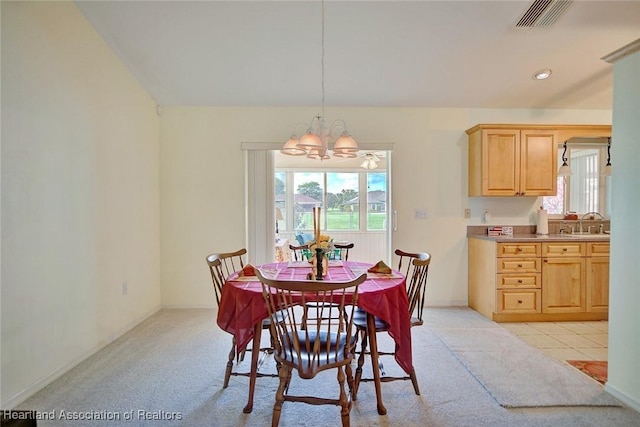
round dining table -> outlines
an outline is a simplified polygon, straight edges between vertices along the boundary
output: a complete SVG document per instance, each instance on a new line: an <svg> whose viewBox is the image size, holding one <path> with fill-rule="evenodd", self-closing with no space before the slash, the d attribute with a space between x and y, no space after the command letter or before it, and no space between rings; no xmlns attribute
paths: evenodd
<svg viewBox="0 0 640 427"><path fill-rule="evenodd" d="M325 281L349 281L366 272L368 278L359 286L357 305L368 313L367 319L370 330L375 330L374 316L389 324L388 332L395 342L395 358L400 367L408 374L413 373L411 342L411 329L408 299L405 287L406 279L399 271L394 270L390 273L376 273L367 271L374 265L370 263L337 260L329 262L329 267L324 276ZM242 352L253 339L255 349L259 348L263 320L269 316L262 293L262 284L255 275L246 275L240 271L230 275L224 284L219 306L217 322L222 329L234 335L238 353ZM291 261L265 264L258 266L263 273L279 280L306 280L312 266L306 261L299 262ZM377 350L376 334L372 332L369 336L378 409L379 414L386 413L382 400ZM247 413L252 411L259 351L252 351L251 370L248 402L243 411Z"/></svg>

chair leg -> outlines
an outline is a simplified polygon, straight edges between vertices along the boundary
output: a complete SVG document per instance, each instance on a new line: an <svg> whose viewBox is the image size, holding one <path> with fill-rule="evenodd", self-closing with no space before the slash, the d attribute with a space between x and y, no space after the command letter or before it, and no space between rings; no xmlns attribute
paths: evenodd
<svg viewBox="0 0 640 427"><path fill-rule="evenodd" d="M340 388L340 396L339 400L341 408L341 419L343 427L350 427L350 417L351 401L347 397L344 386L345 380L345 374L342 367L338 367L338 371L337 375L338 381Z"/></svg>
<svg viewBox="0 0 640 427"><path fill-rule="evenodd" d="M276 427L278 426L284 400L284 391L285 387L288 387L288 381L291 376L291 367L283 365L282 369L279 370L279 384L278 388L276 392L275 401L272 414L272 427Z"/></svg>
<svg viewBox="0 0 640 427"><path fill-rule="evenodd" d="M252 411L256 380L257 376L258 362L260 350L259 351L261 341L262 327L261 323L257 323L254 328L254 334L252 346L255 349L251 351L251 363L249 385L249 393L247 405L243 409L243 413L251 413Z"/></svg>
<svg viewBox="0 0 640 427"><path fill-rule="evenodd" d="M380 415L386 415L387 411L382 400L382 392L378 356L377 341L374 316L368 313L367 314L367 326L370 343L370 352L376 393L377 403L377 410Z"/></svg>
<svg viewBox="0 0 640 427"><path fill-rule="evenodd" d="M285 386L284 390L284 394L287 394L289 389L291 379L292 375L292 370L289 370Z"/></svg>
<svg viewBox="0 0 640 427"><path fill-rule="evenodd" d="M353 397L354 380L352 366L351 368L351 364L350 364L345 365L345 366L347 381L348 386L349 390L349 396Z"/></svg>
<svg viewBox="0 0 640 427"><path fill-rule="evenodd" d="M270 329L270 337L271 349L270 353L273 354L276 348L275 339ZM276 364L276 369L278 372L281 366L281 363L274 357Z"/></svg>
<svg viewBox="0 0 640 427"><path fill-rule="evenodd" d="M232 371L233 367L233 361L235 357L235 351L236 343L235 336L234 338L233 336L231 349L229 353L228 360L226 368L225 375L223 383L223 389L228 387L228 385Z"/></svg>
<svg viewBox="0 0 640 427"><path fill-rule="evenodd" d="M352 397L355 402L357 399L357 393L358 391L363 369L362 368L364 364L367 344L368 336L367 331L362 331L361 336L361 348L360 353L358 359L354 382L352 393Z"/></svg>
<svg viewBox="0 0 640 427"><path fill-rule="evenodd" d="M415 371L415 369L412 369L410 376L416 395L420 395L420 392L418 384L417 377Z"/></svg>

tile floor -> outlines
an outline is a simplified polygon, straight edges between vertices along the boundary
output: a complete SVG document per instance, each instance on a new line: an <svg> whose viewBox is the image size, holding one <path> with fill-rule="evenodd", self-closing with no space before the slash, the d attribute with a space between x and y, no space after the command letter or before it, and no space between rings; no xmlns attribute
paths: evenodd
<svg viewBox="0 0 640 427"><path fill-rule="evenodd" d="M584 322L541 322L519 323L501 323L499 324L517 335L522 339L551 356L561 361L572 360L591 360L608 361L608 321L586 321Z"/></svg>

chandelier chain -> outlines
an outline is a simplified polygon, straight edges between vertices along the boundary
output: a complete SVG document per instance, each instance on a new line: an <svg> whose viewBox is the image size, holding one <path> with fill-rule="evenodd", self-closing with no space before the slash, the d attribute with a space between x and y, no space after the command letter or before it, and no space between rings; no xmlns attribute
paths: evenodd
<svg viewBox="0 0 640 427"><path fill-rule="evenodd" d="M358 150L357 143L347 130L346 123L342 120L336 120L330 124L325 121L325 5L324 0L320 0L321 7L321 111L311 121L306 131L300 138L295 131L280 151L285 155L300 156L305 155L309 158L322 160L331 158L328 153L330 140L335 140L332 148L334 156L345 158L355 158Z"/></svg>
<svg viewBox="0 0 640 427"><path fill-rule="evenodd" d="M321 109L321 114L324 119L325 115L324 107L325 103L325 44L325 11L324 0L321 0L321 12L322 17L321 22L321 90L322 94Z"/></svg>

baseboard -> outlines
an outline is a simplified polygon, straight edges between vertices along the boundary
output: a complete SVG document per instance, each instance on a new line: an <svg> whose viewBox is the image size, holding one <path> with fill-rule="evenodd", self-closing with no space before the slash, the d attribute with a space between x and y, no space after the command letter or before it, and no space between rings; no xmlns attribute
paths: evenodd
<svg viewBox="0 0 640 427"><path fill-rule="evenodd" d="M605 385L604 390L611 395L619 400L624 404L629 407L638 412L640 412L640 401L632 398L625 393L619 390L607 382Z"/></svg>
<svg viewBox="0 0 640 427"><path fill-rule="evenodd" d="M87 359L113 342L162 309L158 306L129 323L119 330L110 335L103 341L98 344L93 348L85 352L60 368L43 377L22 391L6 401L0 403L1 410L8 410L12 409L69 371L80 363Z"/></svg>
<svg viewBox="0 0 640 427"><path fill-rule="evenodd" d="M468 303L467 300L440 300L438 301L429 301L426 306L427 307L468 307Z"/></svg>
<svg viewBox="0 0 640 427"><path fill-rule="evenodd" d="M168 304L166 305L162 305L161 309L215 309L218 307L214 304L202 305L188 305L172 304Z"/></svg>

